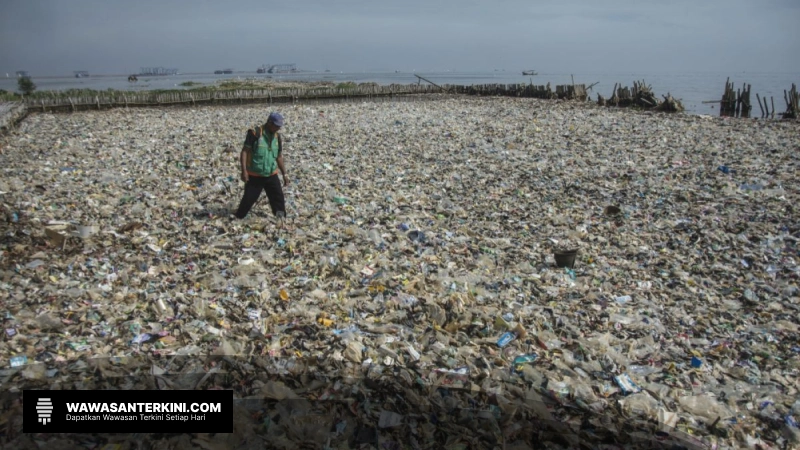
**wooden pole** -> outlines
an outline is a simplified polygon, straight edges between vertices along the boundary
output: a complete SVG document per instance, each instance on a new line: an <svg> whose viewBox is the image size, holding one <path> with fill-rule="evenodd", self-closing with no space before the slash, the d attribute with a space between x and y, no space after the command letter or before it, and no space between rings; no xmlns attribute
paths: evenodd
<svg viewBox="0 0 800 450"><path fill-rule="evenodd" d="M737 90L736 104L735 111L735 116L739 116L740 114L741 109L742 95L741 90Z"/></svg>
<svg viewBox="0 0 800 450"><path fill-rule="evenodd" d="M572 88L572 89L571 97L574 99L576 95L575 92L575 88L574 75L571 74Z"/></svg>
<svg viewBox="0 0 800 450"><path fill-rule="evenodd" d="M757 101L759 105L761 112L761 118L764 118L764 111L762 103L761 105L761 100L759 95L760 94L756 93Z"/></svg>
<svg viewBox="0 0 800 450"><path fill-rule="evenodd" d="M419 86L420 80L423 80L444 91L447 92L447 90L436 84L418 75L414 74L418 79L418 84Z"/></svg>
<svg viewBox="0 0 800 450"><path fill-rule="evenodd" d="M784 98L787 108L787 112L791 106L790 102L789 101L789 97L786 90L784 90Z"/></svg>
<svg viewBox="0 0 800 450"><path fill-rule="evenodd" d="M744 100L744 107L743 111L744 113L744 117L749 118L752 110L751 99L751 85L747 83L746 95L745 93Z"/></svg>

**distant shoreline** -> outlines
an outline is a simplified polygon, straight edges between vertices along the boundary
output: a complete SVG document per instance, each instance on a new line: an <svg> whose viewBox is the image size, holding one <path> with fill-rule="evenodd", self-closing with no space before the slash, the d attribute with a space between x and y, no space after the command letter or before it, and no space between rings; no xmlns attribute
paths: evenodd
<svg viewBox="0 0 800 450"><path fill-rule="evenodd" d="M219 75L212 72L182 72L175 74L164 75L152 74L132 74L128 73L120 74L90 74L82 78L107 78L126 77L133 75L140 77L148 77L167 78L171 76L210 76ZM267 76L282 75L303 74L326 73L315 71L299 71L288 73L268 73L264 74L255 72L235 72L226 75L240 75L251 74L254 76ZM74 75L68 75L29 75L31 79L53 79L76 78ZM7 77L8 79L17 78L17 75ZM12 72L8 72L10 76Z"/></svg>

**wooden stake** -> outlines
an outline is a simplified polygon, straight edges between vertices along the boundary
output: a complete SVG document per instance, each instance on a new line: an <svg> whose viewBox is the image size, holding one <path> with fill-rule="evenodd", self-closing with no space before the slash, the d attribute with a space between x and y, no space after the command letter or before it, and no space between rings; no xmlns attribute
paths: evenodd
<svg viewBox="0 0 800 450"><path fill-rule="evenodd" d="M751 86L749 83L747 86L747 91L745 100L746 102L746 117L749 118L752 110L751 99Z"/></svg>
<svg viewBox="0 0 800 450"><path fill-rule="evenodd" d="M756 93L757 101L759 105L761 112L761 118L764 118L764 111L762 103L761 105L761 100L759 95L760 94Z"/></svg>
<svg viewBox="0 0 800 450"><path fill-rule="evenodd" d="M739 116L740 112L741 105L742 99L742 95L740 90L737 90L737 94L736 105L734 113L734 117Z"/></svg>
<svg viewBox="0 0 800 450"><path fill-rule="evenodd" d="M418 75L414 74L414 76L415 76L419 79L418 81L418 85L420 82L419 80L423 80L441 89L446 92L447 92L447 90L436 84Z"/></svg>

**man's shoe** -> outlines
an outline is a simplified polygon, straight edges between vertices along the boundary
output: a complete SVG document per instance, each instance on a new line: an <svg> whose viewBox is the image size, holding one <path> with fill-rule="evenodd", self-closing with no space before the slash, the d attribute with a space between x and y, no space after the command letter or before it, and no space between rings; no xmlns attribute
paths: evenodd
<svg viewBox="0 0 800 450"><path fill-rule="evenodd" d="M284 228L285 226L285 212L283 211L278 211L276 214L276 215L280 228Z"/></svg>

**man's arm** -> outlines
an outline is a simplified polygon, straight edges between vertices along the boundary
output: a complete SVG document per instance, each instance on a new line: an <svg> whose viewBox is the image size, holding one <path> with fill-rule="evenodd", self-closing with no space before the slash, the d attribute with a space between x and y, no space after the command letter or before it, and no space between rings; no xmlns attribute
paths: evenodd
<svg viewBox="0 0 800 450"><path fill-rule="evenodd" d="M254 132L251 128L247 133L240 155L240 160L241 172L240 176L243 182L247 182L249 178L247 171L247 162L248 152L251 152L256 139Z"/></svg>
<svg viewBox="0 0 800 450"><path fill-rule="evenodd" d="M276 160L278 167L283 175L284 185L285 186L289 184L284 164L283 155L283 151L282 138L279 134L278 138L279 140L279 152L278 156Z"/></svg>
<svg viewBox="0 0 800 450"><path fill-rule="evenodd" d="M288 185L288 180L284 164L283 156L282 152L277 158L277 164L283 176L284 184L284 185Z"/></svg>

